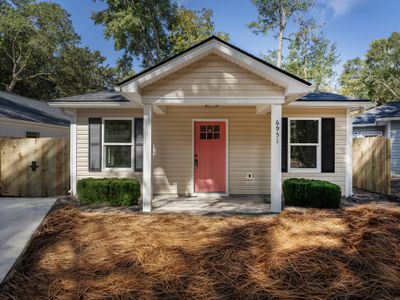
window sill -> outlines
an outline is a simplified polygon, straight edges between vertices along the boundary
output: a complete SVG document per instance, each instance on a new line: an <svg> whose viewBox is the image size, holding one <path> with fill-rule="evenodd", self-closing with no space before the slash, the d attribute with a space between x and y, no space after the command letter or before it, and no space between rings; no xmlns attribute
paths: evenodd
<svg viewBox="0 0 400 300"><path fill-rule="evenodd" d="M315 174L322 173L321 170L317 169L289 169L287 173L301 174L304 173L313 173Z"/></svg>

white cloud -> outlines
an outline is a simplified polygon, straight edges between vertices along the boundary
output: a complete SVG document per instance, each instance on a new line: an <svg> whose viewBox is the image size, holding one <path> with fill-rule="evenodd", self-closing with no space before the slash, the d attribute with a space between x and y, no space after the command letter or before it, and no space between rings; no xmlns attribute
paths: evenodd
<svg viewBox="0 0 400 300"><path fill-rule="evenodd" d="M320 1L329 7L334 11L335 16L342 16L346 14L351 11L354 7L366 1L367 0L322 0Z"/></svg>

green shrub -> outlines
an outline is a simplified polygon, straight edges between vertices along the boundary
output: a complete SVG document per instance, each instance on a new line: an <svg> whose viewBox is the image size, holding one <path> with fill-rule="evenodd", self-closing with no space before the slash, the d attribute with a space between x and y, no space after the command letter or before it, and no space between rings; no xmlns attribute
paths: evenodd
<svg viewBox="0 0 400 300"><path fill-rule="evenodd" d="M105 178L101 179L87 178L78 181L77 186L78 198L82 204L107 204L111 206L128 206L137 205L140 195L140 184L136 179L122 178Z"/></svg>
<svg viewBox="0 0 400 300"><path fill-rule="evenodd" d="M285 203L286 205L307 207L320 208L339 208L341 197L341 188L337 185L326 181L303 179L305 178L291 178L284 181L283 186L283 192Z"/></svg>

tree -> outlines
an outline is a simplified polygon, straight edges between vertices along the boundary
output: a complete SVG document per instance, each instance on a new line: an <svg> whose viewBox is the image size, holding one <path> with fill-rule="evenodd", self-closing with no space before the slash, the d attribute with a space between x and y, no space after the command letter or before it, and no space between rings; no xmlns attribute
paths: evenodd
<svg viewBox="0 0 400 300"><path fill-rule="evenodd" d="M169 37L172 48L172 52L176 54L205 39L212 35L215 35L226 41L229 41L229 34L224 32L215 32L215 28L213 20L213 11L210 9L203 9L200 11L190 10L183 7L180 7L177 12L177 18L176 22L172 27Z"/></svg>
<svg viewBox="0 0 400 300"><path fill-rule="evenodd" d="M341 91L346 94L358 97L365 97L374 100L379 103L400 99L400 32L393 32L390 37L376 40L371 43L364 59L358 58L350 60L344 65L344 69L340 77Z"/></svg>
<svg viewBox="0 0 400 300"><path fill-rule="evenodd" d="M32 62L38 61L43 62L53 60L53 54L59 50L59 45L76 42L78 38L74 32L68 14L57 5L45 2L35 4L33 1L14 1L14 6L1 5L0 32L0 52L5 65L9 67L7 71L9 79L5 84L6 91L12 92L19 81L30 80L40 77L45 77L51 74L40 64L36 64L35 68L31 67Z"/></svg>
<svg viewBox="0 0 400 300"><path fill-rule="evenodd" d="M0 0L0 41L0 88L26 96L41 99L49 99L63 96L67 96L102 89L111 85L112 77L111 69L104 65L105 58L101 56L99 52L80 47L80 38L74 31L68 13L58 5L46 2L37 3L33 0Z"/></svg>
<svg viewBox="0 0 400 300"><path fill-rule="evenodd" d="M176 20L177 5L173 2L169 0L140 0L134 1L104 0L107 4L107 8L101 11L91 14L96 24L100 24L105 26L104 34L107 39L113 38L115 49L124 51L122 62L131 64L134 58L142 58L142 67L148 67L157 63L169 56L171 52L171 47L168 37L168 32L172 27Z"/></svg>
<svg viewBox="0 0 400 300"><path fill-rule="evenodd" d="M302 78L311 82L315 85L316 89L327 89L329 81L335 76L335 73L333 67L339 63L339 57L336 52L336 45L330 42L318 24L312 19L307 20L301 19L298 21L299 25L299 31L294 34L292 34L290 43L288 47L289 52L284 62L284 69Z"/></svg>
<svg viewBox="0 0 400 300"><path fill-rule="evenodd" d="M281 68L282 62L282 55L284 35L288 20L300 13L308 11L314 4L314 0L252 0L258 11L258 20L251 22L248 26L256 35L261 34L266 35L272 30L275 34L275 38L278 38L277 56L276 65Z"/></svg>

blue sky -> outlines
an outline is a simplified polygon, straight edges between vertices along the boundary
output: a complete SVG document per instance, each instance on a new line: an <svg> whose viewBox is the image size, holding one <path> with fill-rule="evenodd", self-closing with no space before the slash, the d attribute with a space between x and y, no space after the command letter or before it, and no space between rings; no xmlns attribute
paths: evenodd
<svg viewBox="0 0 400 300"><path fill-rule="evenodd" d="M320 21L325 23L325 31L329 39L336 43L341 59L341 64L335 68L339 74L343 63L348 59L365 54L371 41L380 38L387 37L394 31L400 31L400 18L398 14L400 10L400 0L317 0L317 4L311 14ZM276 42L272 36L256 36L245 25L257 18L257 12L250 0L179 0L178 3L192 9L212 8L214 12L214 19L217 31L224 31L229 33L233 44L257 56L269 49L276 49ZM107 63L113 66L121 54L114 50L113 40L105 40L102 27L94 24L90 17L92 11L104 8L105 2L88 0L52 0L58 3L70 13L75 30L82 38L82 45L87 46L94 50L100 50L103 56L107 57ZM289 24L288 33L296 29L293 24ZM140 71L136 64L135 72Z"/></svg>

